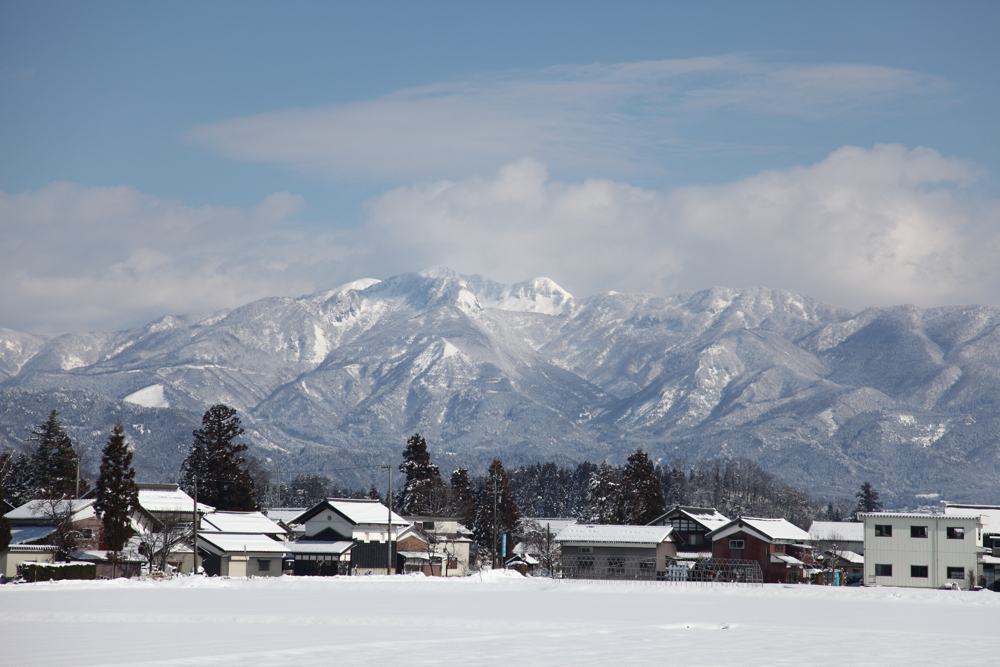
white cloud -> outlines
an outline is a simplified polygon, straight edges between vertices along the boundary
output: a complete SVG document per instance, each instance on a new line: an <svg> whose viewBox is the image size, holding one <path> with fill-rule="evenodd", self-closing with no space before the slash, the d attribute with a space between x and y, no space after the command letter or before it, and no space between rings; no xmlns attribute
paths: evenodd
<svg viewBox="0 0 1000 667"><path fill-rule="evenodd" d="M1000 281L994 259L1000 250L1000 202L972 198L962 188L978 176L967 163L921 148L879 144L871 149L843 147L814 165L761 173L729 184L681 187L662 193L600 178L569 183L552 180L543 164L529 157L505 165L494 177L434 182L392 189L372 201L365 227L349 231L299 227L289 222L304 202L290 193L275 193L253 208L194 207L151 197L128 187L91 188L59 182L36 191L0 195L0 302L1 326L28 331L109 330L138 325L165 313L193 313L235 306L266 296L307 294L362 277L382 277L439 264L509 282L546 275L581 297L600 290L670 292L719 285L784 287L840 305L854 308L908 302L926 305L980 302L999 306Z"/></svg>
<svg viewBox="0 0 1000 667"><path fill-rule="evenodd" d="M545 274L579 295L606 289L663 293L714 285L783 287L850 307L908 302L930 305L977 301L996 302L998 274L992 263L1000 229L996 202L978 203L965 199L960 188L976 177L969 165L926 149L879 145L870 150L846 146L815 165L763 173L727 185L682 187L663 193L598 179L571 184L550 181L544 168L532 159L506 165L495 178L438 183L391 190L372 204L369 232L379 232L391 256L423 265L444 264L463 272L482 273L508 282Z"/></svg>
<svg viewBox="0 0 1000 667"><path fill-rule="evenodd" d="M3 326L29 331L108 330L139 324L166 313L191 313L236 306L254 299L279 294L302 294L316 286L307 274L310 267L336 257L338 250L328 236L305 242L300 233L276 231L303 205L301 198L287 193L274 193L249 210L205 206L197 208L147 196L130 187L88 188L69 183L54 183L42 189L13 195L0 192L0 227L5 241L0 247L0 310L4 315Z"/></svg>
<svg viewBox="0 0 1000 667"><path fill-rule="evenodd" d="M663 150L682 146L701 150L684 129L716 108L751 113L824 119L861 110L885 109L890 102L919 98L922 102L949 89L943 79L916 72L862 64L830 64L812 65L769 63L747 56L722 56L682 60L628 63L613 65L565 66L509 72L400 91L369 101L315 108L285 110L201 125L185 133L189 140L230 158L283 165L316 176L381 180L441 178L488 171L529 154L566 173L628 174L657 165Z"/></svg>

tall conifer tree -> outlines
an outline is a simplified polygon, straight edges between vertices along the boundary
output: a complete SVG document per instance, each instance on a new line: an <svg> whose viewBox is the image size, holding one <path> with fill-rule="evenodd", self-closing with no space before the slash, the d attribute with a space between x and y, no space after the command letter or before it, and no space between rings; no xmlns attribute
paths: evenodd
<svg viewBox="0 0 1000 667"><path fill-rule="evenodd" d="M515 501L508 478L502 464L498 459L494 459L489 467L487 477L481 480L476 493L476 516L473 528L474 536L481 549L492 554L494 565L502 566L502 536L507 534L507 556L511 552L518 529L518 524L521 514Z"/></svg>
<svg viewBox="0 0 1000 667"><path fill-rule="evenodd" d="M431 463L426 441L416 432L407 442L407 446L403 453L403 463L398 467L406 476L405 485L399 496L399 512L404 515L424 515L440 509L440 499L446 488L442 480L438 466Z"/></svg>
<svg viewBox="0 0 1000 667"><path fill-rule="evenodd" d="M35 498L71 498L76 497L77 456L71 440L64 430L56 410L53 410L43 425L37 430L33 430L29 442L37 442L31 460L31 471L32 483Z"/></svg>
<svg viewBox="0 0 1000 667"><path fill-rule="evenodd" d="M194 440L189 453L182 464L181 486L189 493L193 492L195 479L198 485L198 500L223 511L251 511L259 509L257 504L254 481L247 467L247 459L242 455L247 449L247 445L234 441L245 432L235 410L222 404L210 407L203 416L202 428L192 431Z"/></svg>
<svg viewBox="0 0 1000 667"><path fill-rule="evenodd" d="M633 525L645 525L663 514L665 510L665 500L661 480L656 468L642 449L638 449L628 456L627 463L622 472L621 506L620 516L623 523Z"/></svg>
<svg viewBox="0 0 1000 667"><path fill-rule="evenodd" d="M113 578L117 576L117 565L120 560L122 550L131 536L130 517L139 504L138 488L135 482L135 471L132 465L132 452L126 441L125 431L120 419L115 424L103 451L100 473L97 483L97 495L95 505L95 510L103 525L103 538L112 555L113 571Z"/></svg>

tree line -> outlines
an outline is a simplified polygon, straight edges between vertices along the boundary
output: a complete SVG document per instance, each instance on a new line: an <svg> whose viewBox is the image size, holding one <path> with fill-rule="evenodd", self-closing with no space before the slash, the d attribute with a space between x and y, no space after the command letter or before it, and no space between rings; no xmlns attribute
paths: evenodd
<svg viewBox="0 0 1000 667"><path fill-rule="evenodd" d="M236 410L219 403L205 411L200 428L193 431L190 449L180 468L179 484L187 493L222 511L253 511L265 506L308 507L328 497L369 498L391 502L398 513L409 516L456 516L472 533L480 551L497 559L503 549L502 536L508 536L507 554L524 529L521 517L571 517L589 523L643 525L661 516L669 505L713 507L725 515L781 517L805 529L813 519L849 520L854 512L881 509L877 491L866 482L857 496L857 505L844 498L822 506L803 491L776 478L750 459L705 459L690 464L682 458L664 467L652 461L640 447L629 455L624 465L584 461L569 469L550 462L518 467L508 472L498 458L493 460L484 475L472 476L466 467L453 471L447 481L432 461L424 438L417 432L407 440L399 469L404 477L401 488L385 498L373 483L368 490L346 489L321 474L298 475L288 484L271 485L265 469L239 439L244 433ZM0 455L0 494L15 506L33 499L55 500L79 497L91 484L78 474L80 457L54 410L44 424L32 431L27 452ZM96 483L96 511L105 523L105 542L117 554L128 538L127 519L138 503L130 450L120 420L113 428L103 452L100 476ZM0 520L0 544L9 539L9 528Z"/></svg>

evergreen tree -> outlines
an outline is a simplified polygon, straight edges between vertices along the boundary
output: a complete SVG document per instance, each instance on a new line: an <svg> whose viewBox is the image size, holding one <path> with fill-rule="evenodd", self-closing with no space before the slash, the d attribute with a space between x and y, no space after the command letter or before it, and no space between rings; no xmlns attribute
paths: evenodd
<svg viewBox="0 0 1000 667"><path fill-rule="evenodd" d="M621 476L621 503L619 515L623 523L631 525L645 525L662 515L665 510L665 500L659 473L644 451L640 447L629 456Z"/></svg>
<svg viewBox="0 0 1000 667"><path fill-rule="evenodd" d="M323 475L315 474L303 474L295 477L290 486L291 502L295 507L311 507L328 497L331 487L331 480Z"/></svg>
<svg viewBox="0 0 1000 667"><path fill-rule="evenodd" d="M451 482L452 513L461 518L463 525L470 529L476 514L476 504L472 481L468 475L468 469L460 468L452 473L450 482Z"/></svg>
<svg viewBox="0 0 1000 667"><path fill-rule="evenodd" d="M441 502L445 487L438 467L430 462L430 457L425 439L416 433L407 440L407 446L403 453L403 462L398 469L406 475L405 485L398 498L398 506L400 514L409 516L431 514L441 509Z"/></svg>
<svg viewBox="0 0 1000 667"><path fill-rule="evenodd" d="M610 465L605 461L598 466L597 470L593 472L590 483L590 521L597 524L617 524L622 522L619 514L621 493L621 474L619 469Z"/></svg>
<svg viewBox="0 0 1000 667"><path fill-rule="evenodd" d="M8 451L0 454L0 496L16 507L20 506L33 498L33 490L31 476L31 458L23 453L16 453Z"/></svg>
<svg viewBox="0 0 1000 667"><path fill-rule="evenodd" d="M113 578L117 576L117 564L120 559L120 554L131 535L130 518L138 506L138 488L135 482L135 471L132 465L132 452L126 441L124 428L120 419L115 424L103 451L100 475L97 481L97 492L95 506L95 512L102 521L104 541L112 552Z"/></svg>
<svg viewBox="0 0 1000 667"><path fill-rule="evenodd" d="M224 511L252 511L258 509L254 480L247 468L247 459L241 454L247 450L246 444L234 442L244 431L234 409L222 404L210 407L203 416L202 428L193 431L193 442L190 451L181 466L181 486L189 493L193 492L195 480L198 484L198 500Z"/></svg>
<svg viewBox="0 0 1000 667"><path fill-rule="evenodd" d="M382 501L382 498L378 489L374 482L372 482L369 490L367 495L368 499Z"/></svg>
<svg viewBox="0 0 1000 667"><path fill-rule="evenodd" d="M858 501L857 508L857 512L876 512L883 509L883 504L877 491L870 483L866 481L861 486L860 490L855 495Z"/></svg>
<svg viewBox="0 0 1000 667"><path fill-rule="evenodd" d="M56 410L53 410L44 424L37 430L32 430L29 442L37 442L31 460L31 474L34 498L55 498L76 497L77 456L70 438L64 431Z"/></svg>
<svg viewBox="0 0 1000 667"><path fill-rule="evenodd" d="M494 568L502 566L502 535L507 534L507 554L509 555L513 547L518 529L518 523L521 515L513 496L507 476L502 464L498 459L494 459L488 470L488 476L480 481L475 493L476 513L473 528L474 538L479 545L481 551L492 554Z"/></svg>

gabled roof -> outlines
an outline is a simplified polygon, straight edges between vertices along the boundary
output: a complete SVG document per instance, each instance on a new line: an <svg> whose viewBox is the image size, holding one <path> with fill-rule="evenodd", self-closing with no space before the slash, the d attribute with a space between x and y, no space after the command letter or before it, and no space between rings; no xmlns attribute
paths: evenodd
<svg viewBox="0 0 1000 667"><path fill-rule="evenodd" d="M11 526L11 539L10 544L15 545L21 545L30 544L34 542L46 538L57 530L54 526L32 525Z"/></svg>
<svg viewBox="0 0 1000 667"><path fill-rule="evenodd" d="M13 523L25 524L30 523L38 525L51 522L49 515L52 510L60 514L67 512L72 512L72 520L76 521L96 516L93 507L96 500L92 499L68 499L55 501L43 499L38 499L26 503L7 513L6 518Z"/></svg>
<svg viewBox="0 0 1000 667"><path fill-rule="evenodd" d="M209 551L216 551L230 553L263 553L284 555L287 551L285 543L271 539L265 535L257 534L204 533L203 533L198 532L199 548L214 547L216 549L208 548Z"/></svg>
<svg viewBox="0 0 1000 667"><path fill-rule="evenodd" d="M290 527L294 522L294 520L310 508L271 508L263 511L267 518L275 522L280 521Z"/></svg>
<svg viewBox="0 0 1000 667"><path fill-rule="evenodd" d="M214 512L203 516L199 530L205 532L276 534L282 534L286 533L279 525L260 512Z"/></svg>
<svg viewBox="0 0 1000 667"><path fill-rule="evenodd" d="M833 522L815 521L811 524L808 533L816 540L829 541L842 540L840 541L864 542L864 522Z"/></svg>
<svg viewBox="0 0 1000 667"><path fill-rule="evenodd" d="M711 508L688 506L674 506L665 513L652 521L648 525L658 524L676 516L681 516L696 522L711 531L724 525L731 520L718 512L715 508Z"/></svg>
<svg viewBox="0 0 1000 667"><path fill-rule="evenodd" d="M782 518L739 517L707 534L706 537L713 540L738 530L749 530L769 542L809 542L814 541L808 533Z"/></svg>
<svg viewBox="0 0 1000 667"><path fill-rule="evenodd" d="M352 549L355 544L353 541L300 541L298 542L285 542L285 547L288 553L297 554L342 554Z"/></svg>
<svg viewBox="0 0 1000 667"><path fill-rule="evenodd" d="M602 525L577 525L569 526L562 530L554 539L559 542L570 543L605 544L640 544L653 546L665 542L672 542L671 534L674 528L667 526Z"/></svg>
<svg viewBox="0 0 1000 667"><path fill-rule="evenodd" d="M353 525L366 524L387 524L389 520L389 512L387 507L377 500L327 498L292 520L296 523L304 523L325 511L332 510ZM392 520L394 526L404 526L410 523L393 511Z"/></svg>
<svg viewBox="0 0 1000 667"><path fill-rule="evenodd" d="M193 498L174 484L138 484L139 490L138 494L140 506L148 512L157 513L191 512L194 504ZM213 512L215 508L198 502L198 512Z"/></svg>

